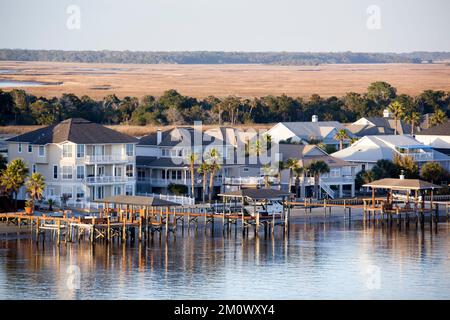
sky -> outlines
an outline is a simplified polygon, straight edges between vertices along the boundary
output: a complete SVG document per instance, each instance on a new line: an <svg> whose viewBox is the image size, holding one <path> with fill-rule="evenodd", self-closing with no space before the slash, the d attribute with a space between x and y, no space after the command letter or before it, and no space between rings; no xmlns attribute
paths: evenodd
<svg viewBox="0 0 450 320"><path fill-rule="evenodd" d="M372 52L450 51L450 1L445 0L220 0L5 0L0 0L0 48L83 50L177 51L276 51L331 52L343 51Z"/></svg>

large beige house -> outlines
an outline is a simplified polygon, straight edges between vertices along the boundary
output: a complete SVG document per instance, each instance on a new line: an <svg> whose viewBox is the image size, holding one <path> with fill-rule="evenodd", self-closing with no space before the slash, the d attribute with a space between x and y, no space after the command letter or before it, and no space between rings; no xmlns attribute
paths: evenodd
<svg viewBox="0 0 450 320"><path fill-rule="evenodd" d="M8 148L8 160L11 161L21 157L27 164L31 172L40 172L45 176L46 182L45 198L59 201L64 194L68 197L68 206L88 208L94 205L93 201L112 195L126 194L131 195L135 194L136 174L136 162L135 149L138 139L125 135L103 126L80 118L72 118L50 126L17 136L7 140ZM25 199L26 195L24 189L19 192L19 199Z"/></svg>

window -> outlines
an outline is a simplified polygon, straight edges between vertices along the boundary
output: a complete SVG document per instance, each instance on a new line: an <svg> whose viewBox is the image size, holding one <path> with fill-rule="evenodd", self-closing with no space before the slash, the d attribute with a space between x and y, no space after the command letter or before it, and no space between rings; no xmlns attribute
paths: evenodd
<svg viewBox="0 0 450 320"><path fill-rule="evenodd" d="M31 144L28 144L28 153L32 153L33 152L33 148Z"/></svg>
<svg viewBox="0 0 450 320"><path fill-rule="evenodd" d="M120 166L116 166L114 170L114 176L119 177L123 176L122 175L122 167Z"/></svg>
<svg viewBox="0 0 450 320"><path fill-rule="evenodd" d="M171 150L166 149L162 149L162 157L167 157L171 154L170 153L169 151Z"/></svg>
<svg viewBox="0 0 450 320"><path fill-rule="evenodd" d="M77 199L81 199L84 198L85 195L83 187L79 186L78 186L76 190L76 197Z"/></svg>
<svg viewBox="0 0 450 320"><path fill-rule="evenodd" d="M133 172L133 165L126 165L126 176L129 177L133 177L134 173Z"/></svg>
<svg viewBox="0 0 450 320"><path fill-rule="evenodd" d="M81 158L85 156L85 145L81 144L78 144L77 147L77 158Z"/></svg>
<svg viewBox="0 0 450 320"><path fill-rule="evenodd" d="M146 173L144 170L139 170L138 168L138 180L141 181L145 181Z"/></svg>
<svg viewBox="0 0 450 320"><path fill-rule="evenodd" d="M132 144L126 144L126 155L129 156L134 156L134 145Z"/></svg>
<svg viewBox="0 0 450 320"><path fill-rule="evenodd" d="M85 167L83 166L77 166L77 179L84 179L85 175Z"/></svg>
<svg viewBox="0 0 450 320"><path fill-rule="evenodd" d="M97 175L100 176L104 176L105 174L105 167L103 166L98 166L97 169Z"/></svg>
<svg viewBox="0 0 450 320"><path fill-rule="evenodd" d="M39 146L38 151L39 158L40 157L44 157L45 155L45 146Z"/></svg>
<svg viewBox="0 0 450 320"><path fill-rule="evenodd" d="M174 180L181 180L181 175L182 177L181 170L172 170L171 173L171 179Z"/></svg>
<svg viewBox="0 0 450 320"><path fill-rule="evenodd" d="M127 185L126 188L126 195L133 195L133 186L131 185Z"/></svg>
<svg viewBox="0 0 450 320"><path fill-rule="evenodd" d="M114 186L114 195L120 195L122 194L122 190L120 186Z"/></svg>
<svg viewBox="0 0 450 320"><path fill-rule="evenodd" d="M73 195L72 194L72 187L62 187L62 196L66 196L70 199L71 199Z"/></svg>
<svg viewBox="0 0 450 320"><path fill-rule="evenodd" d="M63 146L63 157L66 158L74 156L72 154L72 145L66 144L64 145Z"/></svg>
<svg viewBox="0 0 450 320"><path fill-rule="evenodd" d="M248 167L244 167L243 170L243 172L249 172L249 168Z"/></svg>
<svg viewBox="0 0 450 320"><path fill-rule="evenodd" d="M103 186L99 186L98 188L97 186L97 199L102 199L104 196L104 188Z"/></svg>
<svg viewBox="0 0 450 320"><path fill-rule="evenodd" d="M72 168L71 166L62 166L62 179L65 180L69 180L73 179Z"/></svg>
<svg viewBox="0 0 450 320"><path fill-rule="evenodd" d="M48 188L47 191L47 196L49 197L53 197L55 196L55 192L54 188Z"/></svg>
<svg viewBox="0 0 450 320"><path fill-rule="evenodd" d="M32 173L36 173L36 165L34 164L32 164Z"/></svg>
<svg viewBox="0 0 450 320"><path fill-rule="evenodd" d="M330 171L330 177L339 177L341 174L340 169L338 168L332 168Z"/></svg>
<svg viewBox="0 0 450 320"><path fill-rule="evenodd" d="M18 145L18 152L21 153L22 153L22 145L20 142Z"/></svg>
<svg viewBox="0 0 450 320"><path fill-rule="evenodd" d="M58 179L58 167L59 166L55 165L53 167L53 179L56 179L54 180Z"/></svg>

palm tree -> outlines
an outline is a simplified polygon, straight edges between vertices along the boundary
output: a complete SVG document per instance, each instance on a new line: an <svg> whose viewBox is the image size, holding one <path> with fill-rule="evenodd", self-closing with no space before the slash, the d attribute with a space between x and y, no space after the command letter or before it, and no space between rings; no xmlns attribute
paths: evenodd
<svg viewBox="0 0 450 320"><path fill-rule="evenodd" d="M420 113L416 111L413 111L405 115L405 119L407 123L409 123L411 127L411 135L414 135L414 132L415 126L419 124L421 117Z"/></svg>
<svg viewBox="0 0 450 320"><path fill-rule="evenodd" d="M394 134L397 135L398 133L398 121L404 114L404 107L400 102L396 101L393 101L389 106L389 112L393 115L395 123L395 129Z"/></svg>
<svg viewBox="0 0 450 320"><path fill-rule="evenodd" d="M195 198L195 165L197 158L196 154L195 153L191 153L189 156L189 163L191 179L191 197L194 198Z"/></svg>
<svg viewBox="0 0 450 320"><path fill-rule="evenodd" d="M349 139L349 137L348 133L346 129L339 129L336 133L334 137L334 139L339 141L340 150L344 149L343 148L343 141L347 139Z"/></svg>
<svg viewBox="0 0 450 320"><path fill-rule="evenodd" d="M24 184L29 171L25 163L22 159L14 159L2 172L0 179L0 183L3 187L5 191L11 195L14 199L14 206L17 211L17 194L19 190Z"/></svg>
<svg viewBox="0 0 450 320"><path fill-rule="evenodd" d="M330 168L329 168L328 164L321 160L316 161L316 160L310 163L307 168L310 174L314 175L314 197L318 199L318 192L320 175L330 172Z"/></svg>
<svg viewBox="0 0 450 320"><path fill-rule="evenodd" d="M277 164L277 171L278 169L277 175L280 182L279 184L279 188L281 188L281 173L285 168L286 170L285 165L286 164L282 161L278 161Z"/></svg>
<svg viewBox="0 0 450 320"><path fill-rule="evenodd" d="M207 176L209 172L209 166L206 162L202 162L199 167L198 166L197 172L202 175L202 179L203 191L202 198L204 204L205 202L207 180Z"/></svg>
<svg viewBox="0 0 450 320"><path fill-rule="evenodd" d="M299 167L298 160L298 159L291 158L287 160L285 166L286 169L289 169L289 176L288 191L291 192L292 180L293 180L294 170Z"/></svg>
<svg viewBox="0 0 450 320"><path fill-rule="evenodd" d="M432 127L445 123L447 120L446 114L440 109L438 108L437 107L433 115L430 117L429 122L429 126Z"/></svg>
<svg viewBox="0 0 450 320"><path fill-rule="evenodd" d="M35 172L37 173L33 173L26 183L26 190L30 197L34 205L35 201L39 201L42 200L45 187L45 177L40 173Z"/></svg>
<svg viewBox="0 0 450 320"><path fill-rule="evenodd" d="M218 163L219 157L219 152L214 148L213 148L208 152L206 161L207 160L209 167L210 176L209 189L209 202L212 202L214 183L214 179L217 172L220 168L220 164Z"/></svg>
<svg viewBox="0 0 450 320"><path fill-rule="evenodd" d="M272 175L273 171L273 169L271 165L269 164L264 164L261 169L263 173L264 181L264 187L266 188L270 188L270 184L269 179L270 175Z"/></svg>
<svg viewBox="0 0 450 320"><path fill-rule="evenodd" d="M296 175L295 184L296 196L298 197L300 194L299 187L300 189L300 178L303 174L304 172L304 168L299 165L294 169L295 177Z"/></svg>

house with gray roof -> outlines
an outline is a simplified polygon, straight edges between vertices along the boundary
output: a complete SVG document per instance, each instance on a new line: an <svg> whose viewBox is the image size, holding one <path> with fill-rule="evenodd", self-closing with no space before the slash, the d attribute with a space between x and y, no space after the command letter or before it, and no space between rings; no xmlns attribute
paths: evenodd
<svg viewBox="0 0 450 320"><path fill-rule="evenodd" d="M309 122L280 122L267 131L274 142L300 143L307 145L314 141L314 142L319 141L328 146L334 146L337 150L339 147L339 141L334 138L337 132L342 129L346 129L344 125L336 121L315 121L318 119L313 117L313 121ZM343 141L344 146L348 146L351 140L347 139ZM351 132L347 130L350 139L355 136Z"/></svg>
<svg viewBox="0 0 450 320"><path fill-rule="evenodd" d="M441 152L445 154L450 155L450 121L446 121L448 122L423 130L415 135L415 139L424 144L425 145L433 147L437 151Z"/></svg>
<svg viewBox="0 0 450 320"><path fill-rule="evenodd" d="M44 175L46 182L45 198L60 202L61 197L67 198L67 206L87 208L98 205L95 201L108 196L119 195L131 195L135 194L136 174L136 163L135 148L138 141L136 138L123 134L101 125L79 118L71 118L56 124L13 137L7 140L9 161L19 158L23 159L29 167L31 173L38 172ZM19 194L19 198L25 199L26 195L23 187Z"/></svg>

